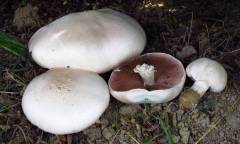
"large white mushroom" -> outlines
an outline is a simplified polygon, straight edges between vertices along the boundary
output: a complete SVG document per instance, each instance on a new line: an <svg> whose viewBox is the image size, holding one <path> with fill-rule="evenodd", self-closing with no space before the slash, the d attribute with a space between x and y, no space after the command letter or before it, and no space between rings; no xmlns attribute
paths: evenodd
<svg viewBox="0 0 240 144"><path fill-rule="evenodd" d="M205 93L208 89L213 92L221 92L226 87L227 79L227 73L223 66L216 61L208 58L199 58L188 65L186 69L187 76L191 78L191 79L195 81L193 85L190 89L185 90L180 96L180 106L183 108L191 109L196 107L200 99Z"/></svg>
<svg viewBox="0 0 240 144"><path fill-rule="evenodd" d="M109 103L109 94L108 87L106 83L100 76L95 73L78 70L62 69L53 69L55 70L50 70L38 76L31 81L27 87L24 93L22 100L22 105L23 111L26 116L31 123L45 131L51 133L60 135L61 134L69 134L78 132L86 128L91 125L100 117L107 107Z"/></svg>
<svg viewBox="0 0 240 144"><path fill-rule="evenodd" d="M99 73L106 72L119 65L119 64L127 59L137 56L143 51L146 41L145 33L139 24L132 18L120 12L109 9L101 9L97 10L93 10L70 14L58 19L38 30L29 41L29 50L32 54L33 59L41 66L47 68L70 68L81 69Z"/></svg>
<svg viewBox="0 0 240 144"><path fill-rule="evenodd" d="M136 58L123 64L113 71L110 78L108 82L111 94L117 99L123 102L128 103L163 103L171 100L175 98L181 91L185 82L186 75L185 70L181 62L172 56L167 54L161 53L150 53L137 57Z"/></svg>

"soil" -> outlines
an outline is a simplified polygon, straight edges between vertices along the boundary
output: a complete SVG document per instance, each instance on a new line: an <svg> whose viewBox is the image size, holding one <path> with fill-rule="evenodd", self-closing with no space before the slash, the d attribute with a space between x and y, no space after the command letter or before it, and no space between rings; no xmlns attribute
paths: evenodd
<svg viewBox="0 0 240 144"><path fill-rule="evenodd" d="M107 143L118 144L148 144L167 143L167 137L164 132L162 124L170 131L175 143L191 144L195 143L218 144L235 144L240 143L240 45L240 2L235 0L213 0L205 1L181 0L177 1L173 0L146 0L142 1L134 0L129 1L119 0L54 0L50 1L34 0L25 0L15 1L7 0L0 3L0 31L5 32L18 38L27 44L28 40L36 30L56 19L69 13L108 7L125 13L136 19L143 27L147 35L148 42L144 53L151 52L164 52L177 57L186 65L193 60L199 57L208 57L216 60L222 64L226 69L228 73L228 83L226 89L220 93L207 92L202 99L198 106L193 110L180 110L177 98L170 102L162 104L153 104L131 105L121 103L113 98L111 98L110 105L104 114L95 124L83 131L72 135L73 139L73 143L88 144L103 144ZM0 102L8 106L9 110L4 112L0 112L0 143L21 144L35 143L40 144L55 144L59 143L59 139L54 135L42 131L28 122L21 109L21 100L22 94L26 86L32 78L47 70L40 67L32 61L26 49L26 57L22 58L16 57L0 49ZM187 79L185 88L189 87L192 83L191 79ZM188 52L184 55L186 47L190 47L192 52ZM109 78L109 73L102 75L106 80Z"/></svg>

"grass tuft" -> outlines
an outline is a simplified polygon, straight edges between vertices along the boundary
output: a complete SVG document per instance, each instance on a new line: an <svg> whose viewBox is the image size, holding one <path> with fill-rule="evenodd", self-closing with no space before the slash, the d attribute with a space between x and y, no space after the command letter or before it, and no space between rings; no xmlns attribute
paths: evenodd
<svg viewBox="0 0 240 144"><path fill-rule="evenodd" d="M26 45L25 45L15 38L6 34L2 32L0 32L0 48L1 48L9 52L10 53L15 55L18 56L24 57L25 54L27 49Z"/></svg>
<svg viewBox="0 0 240 144"><path fill-rule="evenodd" d="M167 128L165 124L161 118L157 117L154 118L157 119L159 123L161 128L165 134L167 138L168 144L174 144L173 138L171 133Z"/></svg>

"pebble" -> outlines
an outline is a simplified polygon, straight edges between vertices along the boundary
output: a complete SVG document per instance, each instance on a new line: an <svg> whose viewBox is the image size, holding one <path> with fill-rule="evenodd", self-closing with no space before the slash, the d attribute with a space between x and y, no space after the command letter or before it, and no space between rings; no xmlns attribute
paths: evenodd
<svg viewBox="0 0 240 144"><path fill-rule="evenodd" d="M101 128L102 129L106 128L109 124L109 121L106 119L102 119L100 120Z"/></svg>
<svg viewBox="0 0 240 144"><path fill-rule="evenodd" d="M13 25L17 27L18 30L20 30L25 27L29 26L34 27L38 25L39 23L39 19L40 21L38 14L38 8L36 7L31 6L33 5L28 4L24 7L19 7L19 8L15 10L13 21Z"/></svg>
<svg viewBox="0 0 240 144"><path fill-rule="evenodd" d="M108 127L104 129L103 129L102 133L103 137L107 139L108 140L109 140L114 136L116 132L115 131L112 127Z"/></svg>
<svg viewBox="0 0 240 144"><path fill-rule="evenodd" d="M177 57L178 58L182 60L184 60L186 58L190 57L195 54L197 54L197 52L195 48L196 47L194 47L190 45L187 45L183 47L181 51L177 51L176 55Z"/></svg>
<svg viewBox="0 0 240 144"><path fill-rule="evenodd" d="M190 132L188 128L186 127L181 128L179 131L179 135L180 133L182 143L187 144L188 144L189 136L190 136Z"/></svg>
<svg viewBox="0 0 240 144"><path fill-rule="evenodd" d="M83 134L87 135L89 137L90 141L94 141L101 138L102 137L101 133L101 129L97 127L94 125L88 128L83 131Z"/></svg>

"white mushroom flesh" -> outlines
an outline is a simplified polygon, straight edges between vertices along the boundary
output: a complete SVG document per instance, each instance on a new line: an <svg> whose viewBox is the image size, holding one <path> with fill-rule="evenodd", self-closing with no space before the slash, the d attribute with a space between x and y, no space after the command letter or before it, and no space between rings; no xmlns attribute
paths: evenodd
<svg viewBox="0 0 240 144"><path fill-rule="evenodd" d="M134 71L134 72L139 74L143 80L145 85L153 85L155 83L154 78L154 76L155 70L153 65L149 65L144 63L145 64L140 65L136 65L136 66L133 71Z"/></svg>
<svg viewBox="0 0 240 144"><path fill-rule="evenodd" d="M201 98L203 96L205 92L209 89L209 86L207 82L205 81L198 81L194 82L193 86L190 88L197 92L200 96Z"/></svg>

